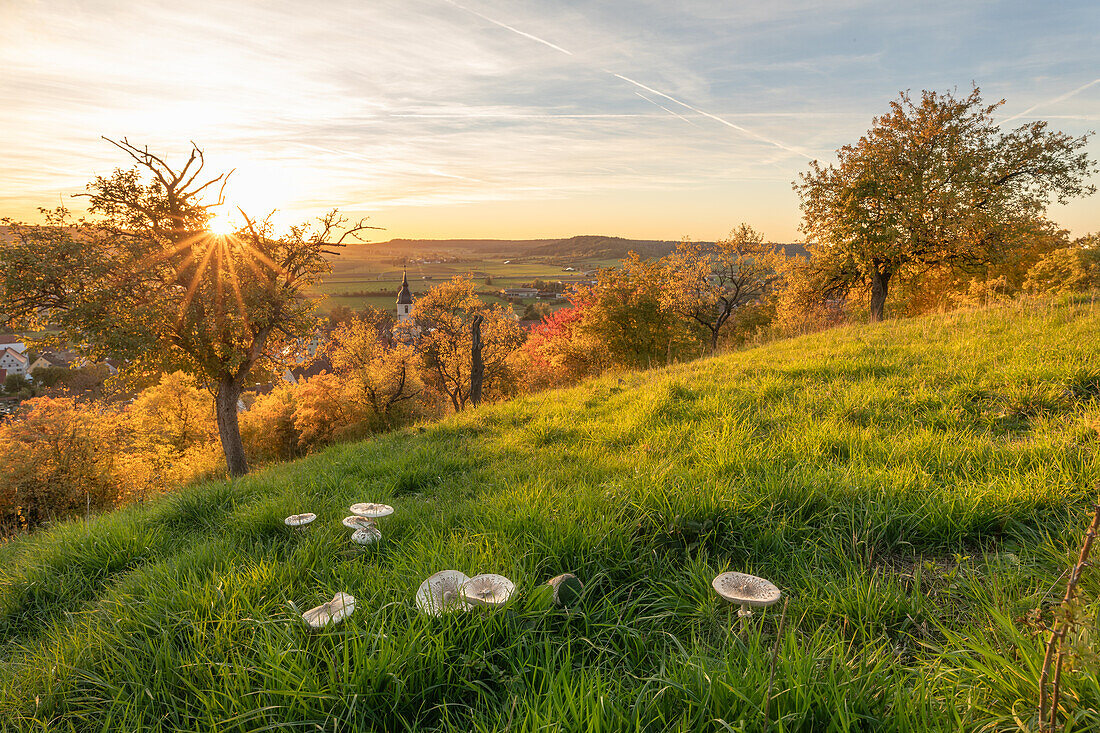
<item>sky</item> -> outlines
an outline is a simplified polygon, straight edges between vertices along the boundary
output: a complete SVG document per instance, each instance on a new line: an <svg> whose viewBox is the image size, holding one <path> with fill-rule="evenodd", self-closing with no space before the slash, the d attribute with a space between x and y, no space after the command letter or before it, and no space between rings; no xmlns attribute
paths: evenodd
<svg viewBox="0 0 1100 733"><path fill-rule="evenodd" d="M950 2L597 0L316 0L309 2L0 0L0 216L33 221L38 207L80 208L85 183L129 162L100 136L125 138L182 163L192 140L204 150L210 172L236 169L225 192L229 201L255 216L275 209L278 223L303 220L334 208L383 228L377 238L536 238L596 234L652 239L714 239L745 221L774 241L798 240L799 206L791 184L813 159L832 163L837 147L855 141L903 90L955 90L964 96L976 82L987 101L1007 100L996 117L1006 128L1040 119L1074 136L1100 127L1100 4L1092 0L1041 3L954 0ZM1051 218L1077 235L1100 230L1100 195L1050 209ZM1100 161L1100 139L1092 138L1087 150Z"/></svg>

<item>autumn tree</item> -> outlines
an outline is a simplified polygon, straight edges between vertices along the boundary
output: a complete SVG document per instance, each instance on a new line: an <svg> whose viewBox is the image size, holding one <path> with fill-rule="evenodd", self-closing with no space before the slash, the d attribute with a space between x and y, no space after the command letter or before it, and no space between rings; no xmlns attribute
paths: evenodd
<svg viewBox="0 0 1100 733"><path fill-rule="evenodd" d="M393 410L421 393L422 387L417 369L417 356L411 345L394 339L392 319L386 313L370 308L359 318L348 320L333 331L327 346L327 353L337 374L342 378L355 384L373 414L385 425L390 424Z"/></svg>
<svg viewBox="0 0 1100 733"><path fill-rule="evenodd" d="M633 251L616 268L600 269L596 284L584 289L579 296L585 303L581 320L571 331L582 340L598 342L602 347L600 356L603 367L647 368L654 365L666 363L698 347L684 320L667 308L664 294L667 284L663 267L659 261L644 260Z"/></svg>
<svg viewBox="0 0 1100 733"><path fill-rule="evenodd" d="M197 444L212 441L215 430L213 410L208 395L202 390L193 376L183 372L175 372L163 376L158 383L140 392L129 406L127 412L132 430L147 441L165 444L180 453Z"/></svg>
<svg viewBox="0 0 1100 733"><path fill-rule="evenodd" d="M762 304L772 291L777 281L781 252L764 242L763 236L747 224L742 224L726 238L712 243L684 241L665 260L666 285L662 290L662 301L666 308L695 324L705 332L712 352L716 351L721 333L742 313Z"/></svg>
<svg viewBox="0 0 1100 733"><path fill-rule="evenodd" d="M1094 234L1079 238L1072 243L1046 253L1028 272L1024 286L1026 290L1036 293L1058 293L1086 291L1100 287L1100 235Z"/></svg>
<svg viewBox="0 0 1100 733"><path fill-rule="evenodd" d="M73 512L108 508L114 504L118 493L118 484L113 475L114 447L120 438L117 423L110 414L98 409L83 408L72 398L37 397L22 403L14 418L0 422L0 528L19 522L33 527L48 519L62 517Z"/></svg>
<svg viewBox="0 0 1100 733"><path fill-rule="evenodd" d="M857 143L838 149L838 164L825 166L815 160L794 186L801 199L802 229L810 242L811 264L821 273L828 297L844 297L852 288L869 286L871 320L881 320L891 283L935 267L974 268L993 262L1036 232L1049 228L1043 217L1047 204L1093 193L1096 187L1084 183L1095 167L1083 150L1088 139L1048 130L1046 122L1036 121L1005 132L993 120L993 114L1004 102L984 105L977 88L961 100L952 94L924 91L919 101L904 92Z"/></svg>
<svg viewBox="0 0 1100 733"><path fill-rule="evenodd" d="M351 226L334 211L310 225L292 227L287 234L276 235L269 221L245 218L245 226L231 236L214 235L208 228L212 208L223 203L220 192L229 174L205 177L203 152L195 146L181 166L124 140L113 143L131 158L135 167L95 179L86 187L91 219L75 220L64 208L50 214L45 225L13 224L11 241L0 247L0 312L9 323L55 326L55 338L78 344L96 360L109 356L130 360L130 370L169 372L181 369L195 375L214 392L218 432L231 476L248 472L237 414L238 399L257 367L273 366L295 357L294 345L308 339L317 327L316 303L304 295L329 267L325 256L368 227L362 222Z"/></svg>
<svg viewBox="0 0 1100 733"><path fill-rule="evenodd" d="M507 390L512 377L507 358L522 345L526 335L510 311L499 305L488 306L477 296L475 284L466 278L455 278L430 289L417 300L413 322L399 324L398 338L414 345L420 361L422 378L426 386L446 396L455 410L460 411L466 407L470 399L471 354L472 350L471 327L473 318L480 314L483 373L483 388L487 394L493 391L499 394Z"/></svg>
<svg viewBox="0 0 1100 733"><path fill-rule="evenodd" d="M580 330L587 304L582 295L574 293L572 297L571 306L559 309L549 314L533 327L526 341L511 359L521 377L523 389L531 392L566 385L599 373L604 355L601 343L593 336Z"/></svg>

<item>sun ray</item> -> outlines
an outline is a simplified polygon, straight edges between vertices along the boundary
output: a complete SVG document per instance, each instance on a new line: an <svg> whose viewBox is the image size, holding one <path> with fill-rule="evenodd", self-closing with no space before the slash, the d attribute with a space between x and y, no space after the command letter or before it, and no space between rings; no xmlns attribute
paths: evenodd
<svg viewBox="0 0 1100 733"><path fill-rule="evenodd" d="M236 271L235 265L233 261L232 253L226 243L226 260L229 277L239 309L239 312L244 324L245 331L251 333L251 327Z"/></svg>
<svg viewBox="0 0 1100 733"><path fill-rule="evenodd" d="M214 247L210 246L207 250L196 270L195 275L180 305L179 317L179 321L182 321L193 297L199 286L202 276L205 271L214 252Z"/></svg>

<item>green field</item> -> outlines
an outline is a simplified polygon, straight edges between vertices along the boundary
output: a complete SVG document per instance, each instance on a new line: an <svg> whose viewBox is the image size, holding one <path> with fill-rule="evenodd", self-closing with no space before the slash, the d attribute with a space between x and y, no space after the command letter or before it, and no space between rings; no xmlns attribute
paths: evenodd
<svg viewBox="0 0 1100 733"><path fill-rule="evenodd" d="M199 484L142 506L62 525L0 548L0 730L236 730L795 731L1033 730L1044 637L1029 615L1038 608L1046 622L1078 547L1099 476L1097 428L1100 422L1100 309L1088 302L1037 303L833 330L675 367L618 375L481 409L260 471L242 480ZM520 589L511 609L428 618L417 614L412 597L423 578L444 568L508 575ZM763 716L778 609L755 615L743 629L709 587L713 575L730 568L773 580L789 598L767 725ZM1088 660L1076 660L1062 680L1066 731L1100 730L1100 676ZM381 544L361 552L339 524L350 503L367 500L393 504ZM588 583L583 606L573 612L543 610L530 602L534 587L567 570ZM357 597L356 613L337 628L310 632L297 615L338 591ZM1097 618L1100 572L1085 575L1086 619ZM281 518L305 510L320 517L304 534L286 530Z"/></svg>
<svg viewBox="0 0 1100 733"><path fill-rule="evenodd" d="M459 249L437 253L426 251L394 251L392 247L383 247L366 244L350 247L332 260L332 270L315 290L314 294L326 296L321 307L326 312L337 304L359 309L369 306L393 312L402 277L402 262L406 260L410 286L415 298L434 285L457 276L468 277L478 284L484 300L490 303L505 303L495 294L503 288L518 287L538 279L552 282L561 281L567 283L585 278L581 273L619 265L618 258L602 258L527 256L522 254L490 256L480 252ZM367 296L349 295L362 292L373 293ZM558 308L564 303L546 302ZM492 279L492 285L486 284L487 277ZM564 267L573 267L574 271L566 271Z"/></svg>

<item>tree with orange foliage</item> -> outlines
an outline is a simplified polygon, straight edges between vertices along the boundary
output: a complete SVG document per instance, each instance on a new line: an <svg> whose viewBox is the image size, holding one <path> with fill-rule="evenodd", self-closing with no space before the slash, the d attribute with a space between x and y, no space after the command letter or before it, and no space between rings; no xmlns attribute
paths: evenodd
<svg viewBox="0 0 1100 733"><path fill-rule="evenodd" d="M13 224L11 240L0 245L0 312L10 324L56 326L56 338L84 345L95 361L108 356L130 360L129 370L156 373L180 369L196 375L213 390L217 426L229 473L235 477L248 472L238 421L238 401L255 370L286 363L294 355L292 345L310 337L317 327L316 302L305 296L329 266L327 256L367 227L363 221L350 226L334 210L311 225L296 226L277 236L269 222L249 220L234 235L222 236L208 230L212 207L222 204L221 196L205 204L207 194L223 186L229 174L204 178L204 154L195 146L181 166L124 140L113 143L133 160L134 168L95 178L87 187L92 220L75 220L62 208L50 215L45 226Z"/></svg>
<svg viewBox="0 0 1100 733"><path fill-rule="evenodd" d="M857 143L840 148L836 165L823 166L815 160L795 188L801 199L803 229L809 241L810 264L819 272L827 299L843 298L855 287L869 287L871 321L881 321L891 282L942 267L965 270L987 266L1050 226L1044 219L1047 204L1093 193L1096 187L1085 183L1096 167L1084 150L1087 139L1047 130L1046 122L1036 121L1006 132L992 118L1002 102L984 105L977 87L966 98L925 90L917 101L904 92Z"/></svg>
<svg viewBox="0 0 1100 733"><path fill-rule="evenodd" d="M666 308L696 324L706 333L712 354L717 350L720 335L727 326L740 320L749 322L748 312L762 308L777 282L783 254L764 242L763 236L744 222L726 238L710 243L684 241L664 261L666 285L661 292L661 299Z"/></svg>
<svg viewBox="0 0 1100 733"><path fill-rule="evenodd" d="M392 318L381 311L371 308L360 318L354 318L344 322L332 333L326 350L335 370L343 379L354 382L372 412L385 427L391 424L393 411L421 393L422 385L417 369L417 356L411 345L394 339Z"/></svg>
<svg viewBox="0 0 1100 733"><path fill-rule="evenodd" d="M425 387L448 400L455 411L463 410L470 400L472 343L471 328L473 317L482 315L481 332L484 395L504 395L512 390L513 374L507 358L522 345L526 335L511 311L499 305L488 306L477 296L475 283L460 277L433 287L417 300L413 322L397 324L396 335L398 340L412 345L419 359L421 379Z"/></svg>
<svg viewBox="0 0 1100 733"><path fill-rule="evenodd" d="M117 415L95 408L83 408L72 398L38 397L23 402L15 416L0 423L0 523L10 526L16 523L35 526L48 519L58 518L77 511L108 508L116 502L117 488L113 475L114 450L108 449L120 443Z"/></svg>

